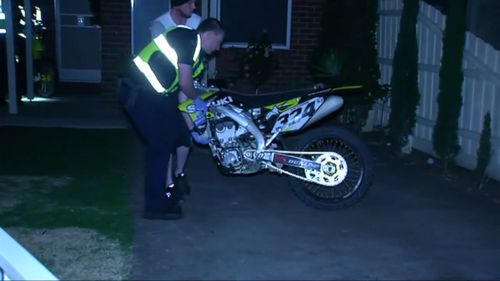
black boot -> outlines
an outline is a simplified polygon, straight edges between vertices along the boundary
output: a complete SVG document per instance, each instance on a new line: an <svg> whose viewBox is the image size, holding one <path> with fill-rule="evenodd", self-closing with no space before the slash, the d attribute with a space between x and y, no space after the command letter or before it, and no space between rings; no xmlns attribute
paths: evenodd
<svg viewBox="0 0 500 281"><path fill-rule="evenodd" d="M155 219L162 220L172 220L181 219L183 216L183 211L181 201L174 185L170 185L172 186L167 187L165 193L166 198L167 196L166 203L167 203L164 209L160 211L152 211L144 210L142 217L146 219L150 219L155 220Z"/></svg>
<svg viewBox="0 0 500 281"><path fill-rule="evenodd" d="M181 173L177 174L175 178L180 191L184 194L189 195L190 195L190 191L191 189L186 176L182 171Z"/></svg>

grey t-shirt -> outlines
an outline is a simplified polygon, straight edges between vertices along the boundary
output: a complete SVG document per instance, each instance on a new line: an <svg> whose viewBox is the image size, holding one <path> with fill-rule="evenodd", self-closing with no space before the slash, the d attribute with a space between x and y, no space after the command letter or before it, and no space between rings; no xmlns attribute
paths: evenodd
<svg viewBox="0 0 500 281"><path fill-rule="evenodd" d="M170 10L154 20L150 28L152 39L163 33L165 30L175 25L176 25L172 18L170 14ZM192 28L196 30L201 21L201 17L200 16L196 14L192 14L192 16L187 20L186 25L187 26Z"/></svg>

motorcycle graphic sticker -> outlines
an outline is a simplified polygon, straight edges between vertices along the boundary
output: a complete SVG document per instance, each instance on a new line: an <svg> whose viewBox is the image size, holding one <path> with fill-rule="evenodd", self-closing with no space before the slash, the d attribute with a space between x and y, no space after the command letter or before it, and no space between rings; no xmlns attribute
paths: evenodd
<svg viewBox="0 0 500 281"><path fill-rule="evenodd" d="M276 122L272 130L272 134L281 131L281 132L292 131L297 130L303 127L311 118L316 112L323 103L324 99L320 97L316 97L287 110L281 113Z"/></svg>

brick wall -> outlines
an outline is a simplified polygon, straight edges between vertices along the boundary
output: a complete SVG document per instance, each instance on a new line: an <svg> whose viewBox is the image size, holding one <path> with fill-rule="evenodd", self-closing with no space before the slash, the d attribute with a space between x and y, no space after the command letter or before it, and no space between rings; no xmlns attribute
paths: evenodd
<svg viewBox="0 0 500 281"><path fill-rule="evenodd" d="M291 48L287 50L274 50L279 62L279 67L270 81L261 90L271 90L286 89L313 84L308 69L310 56L316 44L320 30L320 23L323 9L327 0L292 0ZM114 97L118 69L124 55L129 54L131 49L130 18L130 1L124 0L102 0L101 4L102 22L102 58L103 68L101 89L105 96ZM217 60L217 68L220 78L231 78L237 71L237 59L245 49L233 48L223 49ZM246 90L252 89L244 80L231 87L235 89Z"/></svg>
<svg viewBox="0 0 500 281"><path fill-rule="evenodd" d="M328 0L292 0L291 46L289 50L276 50L274 51L279 61L279 66L271 80L262 87L262 91L271 90L289 89L293 87L308 86L313 84L309 71L310 57L314 48L315 48L320 31L320 25L322 13L325 5ZM245 49L237 48L228 48L223 50L217 59L218 78L231 78L237 71L238 64L237 60ZM239 90L250 90L251 86L244 81L239 81L230 87Z"/></svg>
<svg viewBox="0 0 500 281"><path fill-rule="evenodd" d="M104 97L114 101L117 75L122 67L124 58L129 57L131 52L131 8L130 1L124 0L101 0L101 13L102 17L101 21L102 33L102 79L101 90Z"/></svg>

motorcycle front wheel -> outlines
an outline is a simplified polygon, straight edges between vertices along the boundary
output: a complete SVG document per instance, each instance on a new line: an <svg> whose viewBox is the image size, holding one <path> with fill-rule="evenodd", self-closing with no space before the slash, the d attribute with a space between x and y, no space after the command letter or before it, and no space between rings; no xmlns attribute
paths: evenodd
<svg viewBox="0 0 500 281"><path fill-rule="evenodd" d="M299 156L322 164L322 171L315 171L299 168L290 168L289 172L314 181L312 182L290 177L292 189L299 199L308 205L317 209L334 210L350 207L360 201L367 192L372 183L374 173L372 156L366 144L356 135L346 128L335 126L328 126L309 130L295 139L294 144L285 146L295 151L312 152L318 151L326 152L318 155L304 154Z"/></svg>

